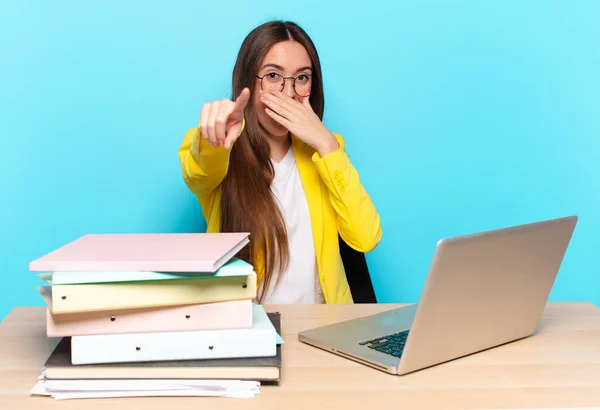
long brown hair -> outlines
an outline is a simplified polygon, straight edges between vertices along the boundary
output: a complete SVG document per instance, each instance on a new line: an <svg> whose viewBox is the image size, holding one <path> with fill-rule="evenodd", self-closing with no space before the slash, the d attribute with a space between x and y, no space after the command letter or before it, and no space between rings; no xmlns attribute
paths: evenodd
<svg viewBox="0 0 600 410"><path fill-rule="evenodd" d="M276 271L283 272L289 261L289 248L284 220L270 189L274 174L274 169L270 159L270 148L259 124L252 98L250 98L244 113L246 123L243 132L232 147L228 171L222 184L221 213L221 232L250 232L250 243L236 256L254 265L258 255L265 266L254 266L263 282L263 293L257 297L261 302ZM264 57L274 44L283 41L294 40L304 46L312 60L312 87L310 99L311 106L317 115L322 119L324 108L324 96L320 62L315 46L306 32L295 23L282 21L272 21L259 26L251 31L241 45L232 76L232 98L237 97L245 87L249 87L252 96L257 84L256 77Z"/></svg>

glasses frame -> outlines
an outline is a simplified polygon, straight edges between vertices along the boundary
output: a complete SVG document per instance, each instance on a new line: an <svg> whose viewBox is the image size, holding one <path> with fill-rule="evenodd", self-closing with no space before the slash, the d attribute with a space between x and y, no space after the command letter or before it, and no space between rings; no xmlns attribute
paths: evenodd
<svg viewBox="0 0 600 410"><path fill-rule="evenodd" d="M295 77L287 77L275 72L270 72L262 76L256 75L256 78L261 80L261 89L264 90L263 84L263 80L267 75L272 74L276 74L282 78L281 87L279 91L283 91L285 87L285 80L293 80L293 89L296 94L301 97L307 97L312 93L312 89L313 85L312 83L313 75L304 73L299 75ZM309 77L311 84L311 88L307 95L303 95L298 93L295 86L297 78L302 75Z"/></svg>

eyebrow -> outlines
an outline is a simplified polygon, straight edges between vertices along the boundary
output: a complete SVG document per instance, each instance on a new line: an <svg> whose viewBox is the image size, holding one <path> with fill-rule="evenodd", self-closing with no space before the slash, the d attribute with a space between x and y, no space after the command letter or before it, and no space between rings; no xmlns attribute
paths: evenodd
<svg viewBox="0 0 600 410"><path fill-rule="evenodd" d="M269 63L262 66L261 70L265 68L270 67L274 68L280 71L284 71L284 68L281 66L273 63ZM296 70L296 73L303 71L310 70L312 73L312 67L310 66L305 66Z"/></svg>

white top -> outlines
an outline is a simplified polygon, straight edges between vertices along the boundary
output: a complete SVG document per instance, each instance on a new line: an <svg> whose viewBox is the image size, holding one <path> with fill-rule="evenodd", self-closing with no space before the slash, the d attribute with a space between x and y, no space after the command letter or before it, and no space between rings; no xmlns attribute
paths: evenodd
<svg viewBox="0 0 600 410"><path fill-rule="evenodd" d="M274 288L279 272L275 272L271 280L269 290L264 296L262 303L279 304L305 304L324 303L322 291L319 280L311 223L308 205L292 147L291 146L286 155L279 163L272 161L275 169L275 174L271 189L282 213L286 226L288 237L290 257L288 266L275 290ZM262 292L262 283L258 291Z"/></svg>

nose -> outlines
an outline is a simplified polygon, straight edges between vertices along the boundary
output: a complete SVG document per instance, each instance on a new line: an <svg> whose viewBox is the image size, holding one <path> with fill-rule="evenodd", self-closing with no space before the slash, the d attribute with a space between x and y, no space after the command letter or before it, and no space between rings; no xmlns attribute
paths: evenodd
<svg viewBox="0 0 600 410"><path fill-rule="evenodd" d="M294 98L296 94L294 88L294 79L292 78L285 78L284 81L284 87L283 92L287 94L289 97Z"/></svg>

